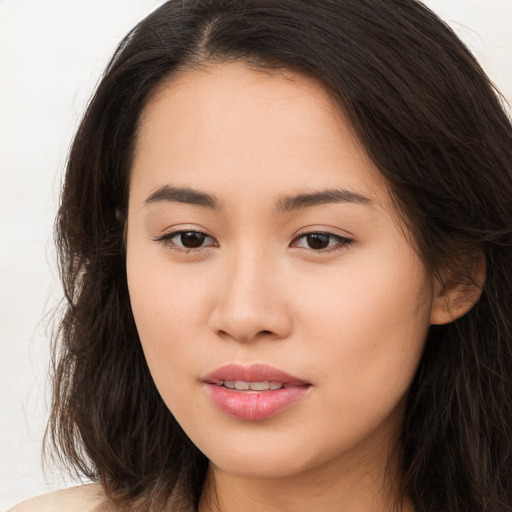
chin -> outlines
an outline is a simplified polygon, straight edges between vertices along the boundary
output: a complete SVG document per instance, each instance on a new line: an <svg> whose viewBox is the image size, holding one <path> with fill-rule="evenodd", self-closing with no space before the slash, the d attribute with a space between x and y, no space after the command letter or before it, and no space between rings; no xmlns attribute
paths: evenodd
<svg viewBox="0 0 512 512"><path fill-rule="evenodd" d="M233 458L221 460L219 464L212 460L210 460L214 466L223 472L241 477L255 479L283 479L296 476L306 472L315 466L311 461L309 465L307 462L294 460L287 455L275 456L271 458L262 459L261 455L243 460L233 460Z"/></svg>
<svg viewBox="0 0 512 512"><path fill-rule="evenodd" d="M294 439L290 432L284 435L271 438L260 436L251 437L248 433L245 439L229 442L218 442L213 445L199 447L215 467L226 473L246 478L275 479L297 476L330 464L336 459L344 457L332 446L315 446L311 439Z"/></svg>

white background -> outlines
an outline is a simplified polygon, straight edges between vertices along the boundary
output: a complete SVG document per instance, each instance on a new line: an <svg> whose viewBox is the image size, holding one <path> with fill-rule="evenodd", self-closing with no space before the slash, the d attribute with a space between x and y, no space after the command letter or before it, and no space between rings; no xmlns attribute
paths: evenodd
<svg viewBox="0 0 512 512"><path fill-rule="evenodd" d="M70 141L86 102L117 43L138 20L163 2L154 0L0 0L0 339L1 347L0 368L0 511L28 497L68 485L54 468L43 475L41 461L41 444L47 410L48 341L52 326L49 315L59 302L60 296L52 238L53 220L57 205L61 175ZM427 0L427 4L451 24L472 50L503 93L512 101L512 0Z"/></svg>

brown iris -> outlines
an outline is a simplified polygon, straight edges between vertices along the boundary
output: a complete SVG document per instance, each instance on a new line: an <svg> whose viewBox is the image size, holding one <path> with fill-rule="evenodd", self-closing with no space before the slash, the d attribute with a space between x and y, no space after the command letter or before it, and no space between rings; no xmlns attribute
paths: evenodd
<svg viewBox="0 0 512 512"><path fill-rule="evenodd" d="M311 233L313 234L308 234L306 238L308 246L312 249L319 250L324 249L329 246L330 237L329 235L320 233Z"/></svg>
<svg viewBox="0 0 512 512"><path fill-rule="evenodd" d="M179 235L181 244L186 248L193 249L201 247L205 240L207 235L199 232L193 231L188 232L183 232Z"/></svg>

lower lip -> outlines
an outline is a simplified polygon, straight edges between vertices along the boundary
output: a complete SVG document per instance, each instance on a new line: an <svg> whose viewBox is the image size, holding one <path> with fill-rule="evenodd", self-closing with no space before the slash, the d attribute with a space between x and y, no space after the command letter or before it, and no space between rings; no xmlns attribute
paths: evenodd
<svg viewBox="0 0 512 512"><path fill-rule="evenodd" d="M276 390L272 390L261 392L253 392L231 390L219 385L206 383L206 388L213 401L225 414L239 419L248 420L261 420L273 417L287 409L299 400L304 397L310 387L309 385L292 386Z"/></svg>

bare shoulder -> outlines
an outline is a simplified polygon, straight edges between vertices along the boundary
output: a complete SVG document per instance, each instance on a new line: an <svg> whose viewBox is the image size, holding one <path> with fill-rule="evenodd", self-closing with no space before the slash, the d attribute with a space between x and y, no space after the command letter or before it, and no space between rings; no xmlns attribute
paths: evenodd
<svg viewBox="0 0 512 512"><path fill-rule="evenodd" d="M87 484L62 490L39 496L28 500L12 508L9 512L100 512L99 506L105 498L103 490L100 484Z"/></svg>

